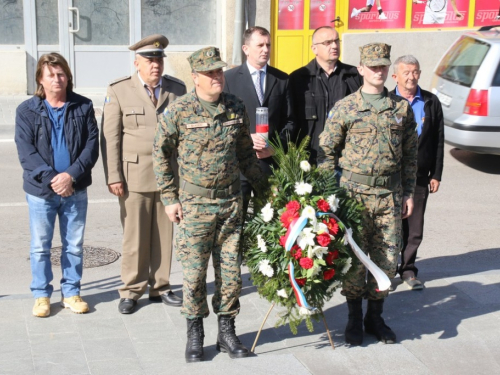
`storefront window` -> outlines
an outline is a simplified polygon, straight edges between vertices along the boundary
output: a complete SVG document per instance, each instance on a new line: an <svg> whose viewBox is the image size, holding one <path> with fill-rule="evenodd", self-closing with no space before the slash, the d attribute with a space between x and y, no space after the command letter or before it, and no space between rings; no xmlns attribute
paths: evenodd
<svg viewBox="0 0 500 375"><path fill-rule="evenodd" d="M9 45L24 44L24 33L23 10L23 0L0 0L0 44Z"/></svg>
<svg viewBox="0 0 500 375"><path fill-rule="evenodd" d="M216 36L217 18L217 9L216 11L217 0L186 0L182 1L166 0L142 0L141 3L141 29L142 37L159 33L164 35L168 38L171 45L213 45L217 44Z"/></svg>

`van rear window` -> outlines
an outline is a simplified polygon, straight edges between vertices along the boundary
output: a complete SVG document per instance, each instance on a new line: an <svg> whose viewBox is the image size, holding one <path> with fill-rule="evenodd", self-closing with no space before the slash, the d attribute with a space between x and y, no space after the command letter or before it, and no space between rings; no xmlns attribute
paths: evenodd
<svg viewBox="0 0 500 375"><path fill-rule="evenodd" d="M442 78L449 80L464 86L470 87L480 66L490 47L490 45L486 43L467 36L464 36L457 41L443 58L436 69L436 74Z"/></svg>

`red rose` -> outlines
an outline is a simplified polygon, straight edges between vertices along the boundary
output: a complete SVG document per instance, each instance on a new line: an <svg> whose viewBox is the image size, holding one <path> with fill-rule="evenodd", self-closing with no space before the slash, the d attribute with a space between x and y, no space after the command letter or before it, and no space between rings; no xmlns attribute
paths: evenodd
<svg viewBox="0 0 500 375"><path fill-rule="evenodd" d="M329 280L333 278L335 274L335 270L334 269L330 269L323 272L323 279L325 280Z"/></svg>
<svg viewBox="0 0 500 375"><path fill-rule="evenodd" d="M300 278L302 279L295 279L295 280L299 286L304 286L306 283L306 279L304 278Z"/></svg>
<svg viewBox="0 0 500 375"><path fill-rule="evenodd" d="M280 236L279 242L281 246L285 247L286 241L286 236Z"/></svg>
<svg viewBox="0 0 500 375"><path fill-rule="evenodd" d="M296 211L298 211L300 208L301 207L299 202L295 201L291 201L285 206L287 210Z"/></svg>
<svg viewBox="0 0 500 375"><path fill-rule="evenodd" d="M288 229L290 225L294 219L299 217L299 215L297 211L286 210L282 215L280 219L282 223L283 227L284 227Z"/></svg>
<svg viewBox="0 0 500 375"><path fill-rule="evenodd" d="M330 236L328 233L321 233L316 236L316 238L319 244L324 247L328 246L331 241Z"/></svg>
<svg viewBox="0 0 500 375"><path fill-rule="evenodd" d="M320 199L317 203L317 207L318 207L320 211L324 212L328 212L330 210L330 206L329 206L328 202L322 199Z"/></svg>
<svg viewBox="0 0 500 375"><path fill-rule="evenodd" d="M339 257L339 251L337 250L335 250L332 252L333 256L333 260L338 259Z"/></svg>
<svg viewBox="0 0 500 375"><path fill-rule="evenodd" d="M328 218L328 220L323 220L323 222L328 228L330 234L335 235L338 233L339 229L339 227L335 219L331 218Z"/></svg>
<svg viewBox="0 0 500 375"><path fill-rule="evenodd" d="M299 261L300 266L305 269L309 269L312 268L314 263L312 259L310 258L304 257L306 258L301 258Z"/></svg>
<svg viewBox="0 0 500 375"><path fill-rule="evenodd" d="M298 245L294 245L290 251L290 252L292 256L293 257L298 260L302 257L302 250Z"/></svg>

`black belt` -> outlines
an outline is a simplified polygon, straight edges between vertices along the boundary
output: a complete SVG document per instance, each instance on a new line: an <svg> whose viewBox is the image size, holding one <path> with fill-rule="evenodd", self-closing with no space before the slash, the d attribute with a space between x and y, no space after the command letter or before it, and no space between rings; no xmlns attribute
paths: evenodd
<svg viewBox="0 0 500 375"><path fill-rule="evenodd" d="M387 188L394 187L401 182L400 172L387 176L373 176L358 174L351 171L343 170L342 174L347 180L365 185L373 187L385 187Z"/></svg>
<svg viewBox="0 0 500 375"><path fill-rule="evenodd" d="M240 185L240 179L238 178L228 187L224 189L211 189L198 186L190 183L182 179L180 181L180 189L190 194L197 195L202 197L206 197L211 199L220 198L226 198L230 196L239 192L241 188Z"/></svg>

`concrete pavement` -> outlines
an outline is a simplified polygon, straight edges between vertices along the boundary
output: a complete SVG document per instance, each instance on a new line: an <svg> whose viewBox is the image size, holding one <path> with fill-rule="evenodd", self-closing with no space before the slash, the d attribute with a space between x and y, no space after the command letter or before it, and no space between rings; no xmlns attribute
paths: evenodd
<svg viewBox="0 0 500 375"><path fill-rule="evenodd" d="M295 337L287 327L274 328L277 309L272 313L261 336L254 355L246 359L234 360L215 350L217 323L213 313L205 321L206 336L205 340L206 362L188 365L184 362L185 322L176 308L150 303L145 296L140 300L137 312L128 316L117 313L120 261L106 266L84 270L82 295L91 306L89 314L77 315L59 307L59 270L54 271L55 291L51 301L52 313L48 319L35 318L31 314L33 300L29 291L29 227L20 169L13 138L15 107L27 97L0 97L0 374L225 374L485 374L500 373L500 232L498 228L500 217L500 157L474 154L446 147L445 170L440 191L430 197L426 217L426 230L417 265L420 270L419 278L426 284L423 291L410 291L400 284L386 301L384 317L399 337L396 345L384 345L367 335L361 348L345 345L343 333L347 315L346 304L338 292L325 307L327 321L336 346L335 351L330 348L323 323L316 323L314 334L302 326ZM108 193L104 183L102 165L100 160L94 170L94 183L89 189L89 210L85 244L121 250L121 232L117 201ZM237 331L243 343L250 348L269 305L259 297L248 278L248 270L243 269L244 290L241 300L241 312L236 321ZM181 267L174 259L172 273L172 285L179 294L182 281ZM213 293L213 271L208 278L209 299ZM102 107L102 98L94 98L96 108ZM56 233L53 246L60 245Z"/></svg>

